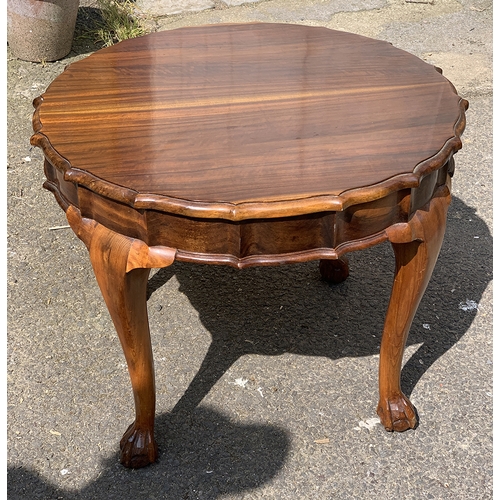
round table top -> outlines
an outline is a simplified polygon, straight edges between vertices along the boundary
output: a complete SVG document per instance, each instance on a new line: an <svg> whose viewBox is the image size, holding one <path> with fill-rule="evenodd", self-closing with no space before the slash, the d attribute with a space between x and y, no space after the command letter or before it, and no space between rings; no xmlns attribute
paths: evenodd
<svg viewBox="0 0 500 500"><path fill-rule="evenodd" d="M267 213L293 215L328 208L341 208L345 200L376 198L383 191L417 185L423 175L442 166L461 146L459 138L464 128L466 101L462 101L451 84L432 66L386 42L325 28L280 24L255 23L192 27L160 32L120 43L70 65L35 103L34 142L41 145L50 161L65 172L65 178L113 199L135 206L192 215L240 219Z"/></svg>

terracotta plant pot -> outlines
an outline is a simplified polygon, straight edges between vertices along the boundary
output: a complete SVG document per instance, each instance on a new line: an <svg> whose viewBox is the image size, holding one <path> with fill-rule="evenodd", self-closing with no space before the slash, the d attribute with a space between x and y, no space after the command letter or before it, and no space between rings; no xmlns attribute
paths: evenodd
<svg viewBox="0 0 500 500"><path fill-rule="evenodd" d="M7 0L7 37L8 43L14 55L21 59L29 61L53 61L65 57L71 50L79 4L79 0Z"/></svg>

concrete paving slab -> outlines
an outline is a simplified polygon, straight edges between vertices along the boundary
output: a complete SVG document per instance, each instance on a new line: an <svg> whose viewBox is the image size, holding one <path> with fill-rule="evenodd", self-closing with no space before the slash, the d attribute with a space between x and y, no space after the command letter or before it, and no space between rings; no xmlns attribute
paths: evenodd
<svg viewBox="0 0 500 500"><path fill-rule="evenodd" d="M136 5L138 9L146 15L159 16L166 16L183 13L197 12L209 9L215 9L219 10L234 6L258 2L262 0L136 0Z"/></svg>

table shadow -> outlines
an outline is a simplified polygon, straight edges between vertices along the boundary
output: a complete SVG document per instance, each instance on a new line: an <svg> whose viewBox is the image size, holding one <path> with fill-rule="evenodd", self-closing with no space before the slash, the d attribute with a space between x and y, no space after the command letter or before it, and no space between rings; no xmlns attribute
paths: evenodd
<svg viewBox="0 0 500 500"><path fill-rule="evenodd" d="M187 415L162 414L156 418L156 432L160 455L158 462L143 469L131 470L120 466L118 452L101 463L99 477L79 490L68 490L57 486L33 470L22 467L9 467L7 473L7 493L10 500L38 498L68 500L101 500L141 498L159 498L170 500L202 498L206 500L213 500L229 494L237 495L260 486L272 479L281 469L289 452L290 440L286 430L267 424L246 425L235 423L226 416L211 408L200 406Z"/></svg>
<svg viewBox="0 0 500 500"><path fill-rule="evenodd" d="M373 356L379 353L381 334L393 280L394 260L391 246L387 243L367 250L350 254L351 275L343 284L335 286L321 280L316 262L275 267L260 267L240 271L227 267L178 263L158 271L148 282L148 298L174 275L180 284L179 290L185 294L199 314L200 319L213 338L198 372L172 412L190 413L232 364L247 353L268 356L286 353L327 357L333 360L345 357ZM482 295L492 276L492 237L485 222L476 215L475 209L454 196L448 215L447 229L442 249L431 280L412 324L407 345L421 344L402 368L402 390L409 396L427 369L456 343L467 331L475 317Z"/></svg>

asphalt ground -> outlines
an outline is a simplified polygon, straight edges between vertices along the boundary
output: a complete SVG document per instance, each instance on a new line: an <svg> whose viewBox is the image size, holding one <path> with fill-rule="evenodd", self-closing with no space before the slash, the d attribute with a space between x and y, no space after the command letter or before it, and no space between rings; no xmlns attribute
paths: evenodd
<svg viewBox="0 0 500 500"><path fill-rule="evenodd" d="M7 482L9 499L303 499L487 499L493 497L492 438L493 374L492 225L492 0L435 0L431 5L400 0L304 1L269 0L258 3L154 19L157 29L222 22L268 21L319 25L383 39L442 68L461 96L470 101L462 152L457 152L452 201L444 244L430 283L411 327L402 371L403 389L418 409L420 427L404 433L387 433L378 422L375 410L378 399L378 348L393 275L394 261L390 244L350 254L350 278L338 287L321 282L316 262L273 268L256 268L239 271L230 268L179 263L154 273L150 279L148 307L156 370L158 463L140 470L127 470L118 463L119 439L134 417L131 387L120 345L94 277L84 245L66 226L67 222L53 195L43 189L43 156L30 146L32 102L70 62L86 56L98 47L81 36L96 13L90 1L81 8L73 52L62 61L43 64L20 61L7 51L7 329Z"/></svg>

